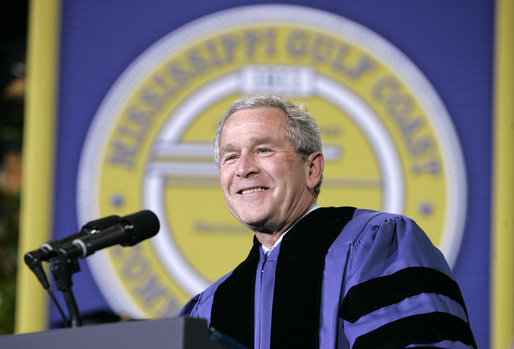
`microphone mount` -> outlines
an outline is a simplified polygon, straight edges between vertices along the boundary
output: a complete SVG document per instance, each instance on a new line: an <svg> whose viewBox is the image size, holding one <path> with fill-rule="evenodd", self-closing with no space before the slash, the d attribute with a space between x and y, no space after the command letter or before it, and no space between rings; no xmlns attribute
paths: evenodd
<svg viewBox="0 0 514 349"><path fill-rule="evenodd" d="M50 269L54 278L57 289L61 292L65 301L68 311L70 319L69 322L64 318L66 326L71 325L71 327L81 327L81 321L79 311L75 297L72 290L73 283L72 279L72 275L80 271L80 266L77 258L69 258L59 250L56 257L52 261L50 265Z"/></svg>

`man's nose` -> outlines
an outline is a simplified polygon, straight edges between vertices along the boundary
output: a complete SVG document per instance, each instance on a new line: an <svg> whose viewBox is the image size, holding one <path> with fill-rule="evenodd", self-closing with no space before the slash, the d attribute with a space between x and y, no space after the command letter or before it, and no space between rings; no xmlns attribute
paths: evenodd
<svg viewBox="0 0 514 349"><path fill-rule="evenodd" d="M237 172L237 176L241 177L246 178L250 176L259 172L259 169L257 164L254 158L249 154L244 153L240 155L238 163Z"/></svg>

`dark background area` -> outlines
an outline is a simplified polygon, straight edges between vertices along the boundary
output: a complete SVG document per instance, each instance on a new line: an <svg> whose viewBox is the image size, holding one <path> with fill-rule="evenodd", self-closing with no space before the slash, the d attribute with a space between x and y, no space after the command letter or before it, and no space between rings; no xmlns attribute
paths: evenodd
<svg viewBox="0 0 514 349"><path fill-rule="evenodd" d="M28 8L28 0L17 0L0 2L0 334L8 334L14 331L14 320L17 262L17 247L19 224L19 212L21 181L21 152L22 144L25 86L25 62Z"/></svg>

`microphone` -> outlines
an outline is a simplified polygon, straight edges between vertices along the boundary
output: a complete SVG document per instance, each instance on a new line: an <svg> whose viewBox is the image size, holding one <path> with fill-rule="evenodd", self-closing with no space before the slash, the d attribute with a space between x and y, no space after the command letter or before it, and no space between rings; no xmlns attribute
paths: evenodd
<svg viewBox="0 0 514 349"><path fill-rule="evenodd" d="M51 240L41 245L39 249L26 253L24 257L25 264L31 269L44 288L48 290L50 285L44 271L41 263L52 259L57 256L57 251L62 247L70 243L77 238L83 238L99 232L115 224L120 218L119 216L113 215L86 223L79 232L60 240Z"/></svg>
<svg viewBox="0 0 514 349"><path fill-rule="evenodd" d="M25 263L32 269L36 267L38 263L49 260L57 256L57 251L64 246L71 244L72 241L76 239L81 239L98 233L116 224L120 219L120 217L116 215L113 215L91 221L85 224L78 233L73 234L60 240L51 240L43 243L39 249L26 253L24 257Z"/></svg>
<svg viewBox="0 0 514 349"><path fill-rule="evenodd" d="M97 233L93 234L82 235L73 239L70 244L60 247L59 252L64 254L69 258L73 258L77 257L84 258L101 249L118 244L122 246L132 246L140 242L157 234L160 228L159 220L155 214L149 210L144 210L119 218L115 224Z"/></svg>

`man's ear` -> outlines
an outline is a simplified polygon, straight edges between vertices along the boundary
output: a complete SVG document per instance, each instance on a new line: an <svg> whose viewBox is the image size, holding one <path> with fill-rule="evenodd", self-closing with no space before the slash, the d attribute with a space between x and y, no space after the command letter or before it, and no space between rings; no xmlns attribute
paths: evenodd
<svg viewBox="0 0 514 349"><path fill-rule="evenodd" d="M322 175L324 168L324 156L322 152L314 152L309 155L306 163L308 172L307 181L307 186L312 189L321 181Z"/></svg>

